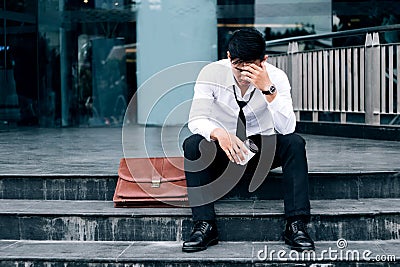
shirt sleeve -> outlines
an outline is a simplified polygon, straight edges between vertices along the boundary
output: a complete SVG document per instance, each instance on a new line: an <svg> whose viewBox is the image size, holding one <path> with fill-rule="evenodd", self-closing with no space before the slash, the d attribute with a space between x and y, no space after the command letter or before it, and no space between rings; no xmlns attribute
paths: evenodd
<svg viewBox="0 0 400 267"><path fill-rule="evenodd" d="M279 70L278 78L272 81L277 89L277 94L274 100L267 104L270 110L274 121L276 131L281 134L284 135L292 133L295 131L296 123L296 118L294 113L291 95L291 87L287 75L283 71Z"/></svg>
<svg viewBox="0 0 400 267"><path fill-rule="evenodd" d="M217 123L212 120L212 107L214 100L214 92L212 84L197 82L194 88L194 95L189 116L188 129L193 133L202 135L206 140L211 141L210 135L213 130L219 127Z"/></svg>

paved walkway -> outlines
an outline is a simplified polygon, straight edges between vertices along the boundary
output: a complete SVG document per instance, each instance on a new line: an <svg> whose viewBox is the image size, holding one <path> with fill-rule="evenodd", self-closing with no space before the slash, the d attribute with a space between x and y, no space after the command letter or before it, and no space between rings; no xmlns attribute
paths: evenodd
<svg viewBox="0 0 400 267"><path fill-rule="evenodd" d="M163 156L182 156L181 143L190 134L188 130L175 127L168 127L164 128L154 127L146 128L138 126L133 126L127 129L115 128L66 128L60 129L26 128L0 132L0 175L67 175L71 174L110 175L116 175L119 159L125 155L130 157ZM301 135L307 140L307 153L310 172L328 172L349 173L372 172L400 172L400 142L390 141L379 141L363 139L333 137L312 135Z"/></svg>

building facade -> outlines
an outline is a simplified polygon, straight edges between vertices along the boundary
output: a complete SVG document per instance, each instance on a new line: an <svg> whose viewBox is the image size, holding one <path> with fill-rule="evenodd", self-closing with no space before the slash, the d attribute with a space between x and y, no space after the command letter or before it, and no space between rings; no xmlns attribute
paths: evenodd
<svg viewBox="0 0 400 267"><path fill-rule="evenodd" d="M88 0L0 0L0 123L24 126L59 127L74 126L110 126L122 124L127 105L142 84L150 77L168 67L191 61L210 61L226 57L226 44L234 30L245 27L255 27L264 33L266 41L288 37L400 23L400 2L396 0L381 1L375 0L246 0ZM330 46L363 45L364 36L338 39L324 44ZM147 94L138 94L135 99L137 110L145 109L149 100ZM381 38L381 42L392 43L400 41L398 32L387 32ZM191 91L186 89L184 94L176 94L180 102L191 98ZM139 123L145 122L138 111L136 118Z"/></svg>

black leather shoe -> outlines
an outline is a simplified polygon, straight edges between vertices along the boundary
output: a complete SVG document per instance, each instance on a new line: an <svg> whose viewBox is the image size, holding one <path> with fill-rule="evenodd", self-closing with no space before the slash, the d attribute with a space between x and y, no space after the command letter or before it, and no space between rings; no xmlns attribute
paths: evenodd
<svg viewBox="0 0 400 267"><path fill-rule="evenodd" d="M205 221L197 221L194 226L189 240L183 243L182 252L195 252L205 250L209 246L218 244L218 233L217 228L215 223L209 223Z"/></svg>
<svg viewBox="0 0 400 267"><path fill-rule="evenodd" d="M286 226L284 234L285 243L290 246L292 250L300 251L309 250L313 250L315 249L314 242L310 237L308 233L307 232L306 225L302 220L298 220L291 223L287 223Z"/></svg>

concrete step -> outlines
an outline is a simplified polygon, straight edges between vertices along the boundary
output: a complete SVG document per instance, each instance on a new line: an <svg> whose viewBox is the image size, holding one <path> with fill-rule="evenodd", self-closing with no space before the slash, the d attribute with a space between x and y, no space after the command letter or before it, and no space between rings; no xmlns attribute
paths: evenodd
<svg viewBox="0 0 400 267"><path fill-rule="evenodd" d="M49 200L112 200L117 179L117 176L107 175L38 175L34 176L22 175L0 175L0 199L26 199ZM347 199L370 198L400 198L400 176L398 172L378 172L352 173L329 172L325 173L310 173L310 198L315 200L322 199ZM270 173L267 179L259 189L252 193L248 193L248 181L242 180L224 199L282 199L283 194L282 183L282 173L275 171Z"/></svg>
<svg viewBox="0 0 400 267"><path fill-rule="evenodd" d="M47 200L112 200L118 176L104 175L61 175L34 175L29 176L25 175L0 175L0 199L24 199Z"/></svg>
<svg viewBox="0 0 400 267"><path fill-rule="evenodd" d="M299 253L292 251L282 242L221 242L217 245L210 247L205 251L194 253L182 253L181 248L182 242L144 242L140 241L130 242L103 242L45 241L22 241L0 240L0 266L5 267L25 266L36 267L40 266L59 267L108 267L147 266L156 267L219 266L223 267L230 266L241 266L245 267L256 266L325 266L329 267L356 266L398 266L400 259L400 241L350 241L346 243L342 240L339 248L336 241L326 242L317 242L315 252Z"/></svg>
<svg viewBox="0 0 400 267"><path fill-rule="evenodd" d="M138 208L132 209L114 208L111 201L54 201L32 200L0 200L0 239L25 240L65 240L88 241L182 241L188 238L192 226L191 217L191 210L187 208ZM330 241L342 238L350 240L400 240L400 199L365 199L355 200L341 199L339 200L315 200L311 201L312 209L312 216L309 231L313 239L319 241ZM225 200L217 202L216 207L220 237L221 241L276 241L281 240L281 234L284 227L283 200L253 200L243 201Z"/></svg>

